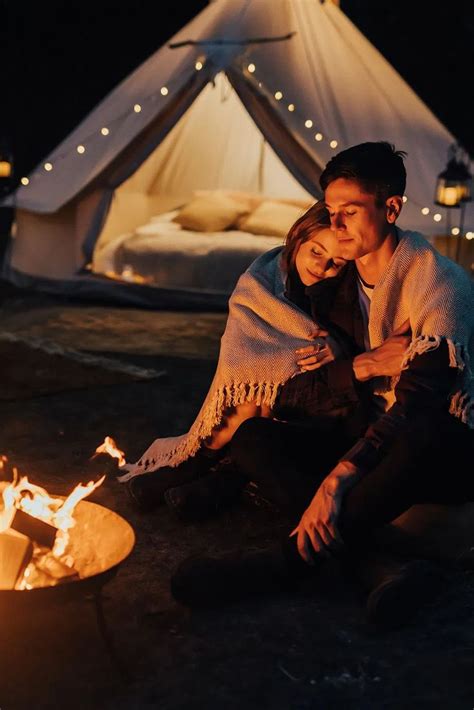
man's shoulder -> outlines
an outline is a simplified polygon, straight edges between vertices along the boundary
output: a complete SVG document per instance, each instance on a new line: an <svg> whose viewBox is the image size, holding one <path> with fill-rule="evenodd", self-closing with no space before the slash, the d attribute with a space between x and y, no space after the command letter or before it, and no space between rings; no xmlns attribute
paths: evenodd
<svg viewBox="0 0 474 710"><path fill-rule="evenodd" d="M428 240L425 236L418 232L407 230L399 230L399 239L401 251L401 257L409 262L414 269L417 264L420 267L425 267L429 264L433 271L439 274L451 274L455 277L462 280L469 280L466 271L458 264L454 261L440 253Z"/></svg>

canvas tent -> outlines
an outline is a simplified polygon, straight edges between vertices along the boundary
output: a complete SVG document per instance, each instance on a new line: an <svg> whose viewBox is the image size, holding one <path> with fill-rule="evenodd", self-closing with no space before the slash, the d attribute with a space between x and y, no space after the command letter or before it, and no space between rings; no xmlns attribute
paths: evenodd
<svg viewBox="0 0 474 710"><path fill-rule="evenodd" d="M366 140L388 140L407 152L408 186L400 224L430 235L443 232L446 216L441 210L441 222L434 221L433 193L436 177L445 165L448 148L456 140L335 4L318 0L215 0L107 96L87 118L36 169L8 200L15 208L14 233L2 272L15 283L68 294L108 295L131 302L146 303L151 299L145 287L102 280L86 272L97 240L105 233L132 229L154 214L186 199L197 189L229 188L252 191L269 196L320 197L318 178L325 163L339 150ZM162 302L186 303L187 295L162 292ZM197 293L190 298L197 304L205 303ZM223 303L222 294L215 294L214 303ZM211 283L208 303L213 304ZM474 224L469 213L465 223Z"/></svg>

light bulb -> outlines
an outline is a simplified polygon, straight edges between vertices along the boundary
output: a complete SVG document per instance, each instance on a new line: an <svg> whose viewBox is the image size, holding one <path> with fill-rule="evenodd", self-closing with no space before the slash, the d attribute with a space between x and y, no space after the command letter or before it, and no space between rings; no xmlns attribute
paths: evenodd
<svg viewBox="0 0 474 710"><path fill-rule="evenodd" d="M29 184L29 180L28 177L22 177L20 182L21 182L22 185L27 186Z"/></svg>
<svg viewBox="0 0 474 710"><path fill-rule="evenodd" d="M52 171L53 167L53 165L49 162L48 162L44 164L44 169L49 172L50 171Z"/></svg>
<svg viewBox="0 0 474 710"><path fill-rule="evenodd" d="M451 230L451 234L454 236L458 236L460 234L460 230L459 227L453 227Z"/></svg>
<svg viewBox="0 0 474 710"><path fill-rule="evenodd" d="M288 108L288 111L293 112L294 112L295 108L294 104L290 103L287 108Z"/></svg>
<svg viewBox="0 0 474 710"><path fill-rule="evenodd" d="M305 121L305 127L310 128L313 126L313 121L309 119Z"/></svg>
<svg viewBox="0 0 474 710"><path fill-rule="evenodd" d="M281 91L277 91L274 95L275 99L278 101L282 99L283 97L283 93Z"/></svg>
<svg viewBox="0 0 474 710"><path fill-rule="evenodd" d="M199 71L203 68L203 66L202 62L198 60L195 64L195 68L198 72Z"/></svg>
<svg viewBox="0 0 474 710"><path fill-rule="evenodd" d="M251 63L250 63L247 68L250 74L255 72L256 68L255 64Z"/></svg>
<svg viewBox="0 0 474 710"><path fill-rule="evenodd" d="M440 213L436 213L433 217L433 220L436 222L440 222L442 219L442 215Z"/></svg>
<svg viewBox="0 0 474 710"><path fill-rule="evenodd" d="M428 215L430 211L431 210L427 207L423 207L421 210L421 211L423 215Z"/></svg>
<svg viewBox="0 0 474 710"><path fill-rule="evenodd" d="M140 113L142 109L141 105L137 103L137 104L134 105L134 112L136 113Z"/></svg>
<svg viewBox="0 0 474 710"><path fill-rule="evenodd" d="M466 233L466 239L470 240L474 239L474 232L469 231L469 232Z"/></svg>
<svg viewBox="0 0 474 710"><path fill-rule="evenodd" d="M163 86L160 91L160 93L164 96L166 96L169 92L167 87L165 86Z"/></svg>
<svg viewBox="0 0 474 710"><path fill-rule="evenodd" d="M78 145L76 149L79 154L81 154L85 153L86 148L82 145Z"/></svg>
<svg viewBox="0 0 474 710"><path fill-rule="evenodd" d="M323 135L319 132L315 134L315 140L318 141L318 142L323 140Z"/></svg>
<svg viewBox="0 0 474 710"><path fill-rule="evenodd" d="M337 140L332 140L330 143L330 147L334 149L336 148L338 144Z"/></svg>
<svg viewBox="0 0 474 710"><path fill-rule="evenodd" d="M102 127L101 129L101 133L104 137L105 136L109 135L110 130L106 127Z"/></svg>
<svg viewBox="0 0 474 710"><path fill-rule="evenodd" d="M408 200L407 196L405 195L403 195L402 198L403 203L406 203Z"/></svg>

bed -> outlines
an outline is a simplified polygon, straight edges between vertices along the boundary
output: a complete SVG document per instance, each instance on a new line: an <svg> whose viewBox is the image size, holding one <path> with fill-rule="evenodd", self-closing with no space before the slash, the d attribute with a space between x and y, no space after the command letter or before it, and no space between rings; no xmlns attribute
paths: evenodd
<svg viewBox="0 0 474 710"><path fill-rule="evenodd" d="M268 250L282 245L288 228L303 213L305 206L290 201L266 200L253 196L253 200L234 200L227 195L197 193L194 198L179 209L152 216L146 223L97 246L92 263L92 272L114 278L162 288L202 290L227 294L231 293L239 277L256 257Z"/></svg>

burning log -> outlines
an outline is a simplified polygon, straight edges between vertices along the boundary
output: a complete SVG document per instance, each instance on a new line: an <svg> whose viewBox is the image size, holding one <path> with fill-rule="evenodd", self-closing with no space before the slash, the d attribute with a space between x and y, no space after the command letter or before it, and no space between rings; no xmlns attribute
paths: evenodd
<svg viewBox="0 0 474 710"><path fill-rule="evenodd" d="M0 533L0 589L14 589L17 581L20 578L31 559L33 554L33 545L30 539L25 535L14 530L9 529Z"/></svg>
<svg viewBox="0 0 474 710"><path fill-rule="evenodd" d="M18 532L23 534L40 545L45 547L52 548L56 539L57 528L19 509L17 509L10 527Z"/></svg>
<svg viewBox="0 0 474 710"><path fill-rule="evenodd" d="M125 463L125 459L124 452L117 448L115 441L110 437L107 436L104 441L103 444L98 447L90 460L96 474L109 474L117 476L119 472L119 467Z"/></svg>

